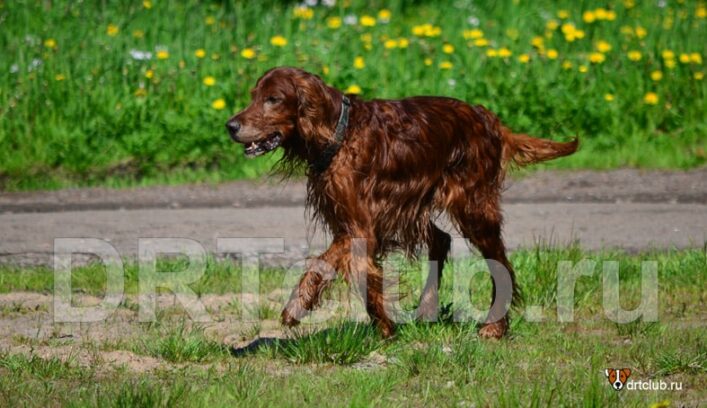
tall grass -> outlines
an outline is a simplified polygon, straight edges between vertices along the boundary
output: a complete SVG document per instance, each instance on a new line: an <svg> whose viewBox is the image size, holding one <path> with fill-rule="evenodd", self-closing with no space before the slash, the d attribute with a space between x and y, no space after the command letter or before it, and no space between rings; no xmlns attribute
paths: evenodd
<svg viewBox="0 0 707 408"><path fill-rule="evenodd" d="M265 69L280 65L296 65L318 74L335 87L361 93L364 98L393 98L419 94L446 95L486 105L516 130L547 137L581 136L584 145L580 154L550 164L557 167L693 167L705 163L707 144L704 101L705 5L694 1L518 1L337 1L335 5L303 8L286 1L190 2L139 1L125 2L12 1L0 3L0 117L0 189L48 188L79 184L125 184L228 179L256 177L269 169L277 154L247 162L222 128L229 115L248 104L248 92Z"/></svg>

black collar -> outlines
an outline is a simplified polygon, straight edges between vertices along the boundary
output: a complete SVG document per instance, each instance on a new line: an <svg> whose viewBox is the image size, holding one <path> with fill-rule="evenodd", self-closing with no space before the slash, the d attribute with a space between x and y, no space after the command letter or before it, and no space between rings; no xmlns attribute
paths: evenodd
<svg viewBox="0 0 707 408"><path fill-rule="evenodd" d="M350 100L344 95L342 99L341 108L341 112L336 126L334 136L336 140L332 143L328 144L314 162L310 164L310 169L319 174L323 173L329 166L334 157L340 148L344 138L349 119L349 112L351 104Z"/></svg>

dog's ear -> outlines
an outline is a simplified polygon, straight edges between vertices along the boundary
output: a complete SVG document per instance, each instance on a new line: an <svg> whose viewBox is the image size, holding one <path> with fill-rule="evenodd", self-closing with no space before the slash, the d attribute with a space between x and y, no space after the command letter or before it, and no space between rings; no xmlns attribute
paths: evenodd
<svg viewBox="0 0 707 408"><path fill-rule="evenodd" d="M297 94L297 129L301 137L307 141L311 141L319 139L330 139L333 128L332 124L332 120L335 110L335 91L324 83L318 76L307 73L303 73L295 77L295 86ZM336 126L335 118L333 126Z"/></svg>
<svg viewBox="0 0 707 408"><path fill-rule="evenodd" d="M623 368L621 371L626 377L627 379L631 374L631 369L627 368Z"/></svg>

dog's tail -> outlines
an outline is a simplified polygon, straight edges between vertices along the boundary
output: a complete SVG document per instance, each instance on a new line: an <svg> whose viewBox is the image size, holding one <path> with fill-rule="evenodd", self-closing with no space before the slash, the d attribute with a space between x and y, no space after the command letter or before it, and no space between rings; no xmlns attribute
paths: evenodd
<svg viewBox="0 0 707 408"><path fill-rule="evenodd" d="M571 142L557 142L546 139L535 138L525 134L520 134L512 133L506 126L502 127L503 149L503 161L504 165L512 161L517 165L522 166L566 156L575 153L579 146L579 140L575 137Z"/></svg>

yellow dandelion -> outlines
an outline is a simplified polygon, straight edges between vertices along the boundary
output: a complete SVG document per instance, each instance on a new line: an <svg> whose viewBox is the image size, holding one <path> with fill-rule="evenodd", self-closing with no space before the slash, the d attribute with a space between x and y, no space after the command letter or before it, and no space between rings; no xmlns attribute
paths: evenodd
<svg viewBox="0 0 707 408"><path fill-rule="evenodd" d="M55 39L51 38L47 38L43 43L45 47L50 49L54 49L57 47L57 43Z"/></svg>
<svg viewBox="0 0 707 408"><path fill-rule="evenodd" d="M512 54L512 53L509 49L504 47L498 50L498 56L502 58L507 58L511 56Z"/></svg>
<svg viewBox="0 0 707 408"><path fill-rule="evenodd" d="M562 67L563 69L568 70L572 68L573 66L572 62L571 61L565 60L564 62L563 60Z"/></svg>
<svg viewBox="0 0 707 408"><path fill-rule="evenodd" d="M365 43L371 43L373 38L371 34L369 33L365 33L360 36L361 41Z"/></svg>
<svg viewBox="0 0 707 408"><path fill-rule="evenodd" d="M578 71L581 73L587 73L588 71L588 67L585 65L581 65L578 67Z"/></svg>
<svg viewBox="0 0 707 408"><path fill-rule="evenodd" d="M55 80L58 81L63 81L67 78L62 74L56 74L55 76Z"/></svg>
<svg viewBox="0 0 707 408"><path fill-rule="evenodd" d="M675 54L673 51L669 50L663 50L661 54L662 58L666 60L674 59L675 58Z"/></svg>
<svg viewBox="0 0 707 408"><path fill-rule="evenodd" d="M623 26L621 26L620 31L623 35L630 37L634 35L634 31L633 27L625 25Z"/></svg>
<svg viewBox="0 0 707 408"><path fill-rule="evenodd" d="M359 85L353 84L351 85L350 85L345 89L344 93L349 94L354 94L356 95L361 94L362 90Z"/></svg>
<svg viewBox="0 0 707 408"><path fill-rule="evenodd" d="M118 35L120 30L118 26L113 24L109 24L107 27L106 32L108 36L114 37Z"/></svg>
<svg viewBox="0 0 707 408"><path fill-rule="evenodd" d="M644 96L643 100L645 104L652 105L656 105L659 101L659 96L654 92L649 92L644 95Z"/></svg>
<svg viewBox="0 0 707 408"><path fill-rule="evenodd" d="M397 43L399 48L407 48L409 45L409 40L406 38L399 38Z"/></svg>
<svg viewBox="0 0 707 408"><path fill-rule="evenodd" d="M208 87L214 86L216 83L216 79L212 76L207 76L203 78L203 84Z"/></svg>
<svg viewBox="0 0 707 408"><path fill-rule="evenodd" d="M498 55L498 51L495 49L491 49L493 48L486 50L486 55L491 58L497 57Z"/></svg>
<svg viewBox="0 0 707 408"><path fill-rule="evenodd" d="M674 69L676 65L676 61L674 59L670 59L664 61L665 66L669 69Z"/></svg>
<svg viewBox="0 0 707 408"><path fill-rule="evenodd" d="M381 9L378 13L378 18L381 22L385 22L386 23L390 21L392 16L392 12L390 10L386 9Z"/></svg>
<svg viewBox="0 0 707 408"><path fill-rule="evenodd" d="M413 35L421 37L438 37L441 33L441 28L428 23L426 23L421 25L413 26L412 31Z"/></svg>
<svg viewBox="0 0 707 408"><path fill-rule="evenodd" d="M609 52L612 48L611 44L605 41L601 40L595 44L596 50L602 53L606 53Z"/></svg>
<svg viewBox="0 0 707 408"><path fill-rule="evenodd" d="M546 24L546 29L552 31L556 30L559 26L559 22L556 21L558 20L550 19Z"/></svg>
<svg viewBox="0 0 707 408"><path fill-rule="evenodd" d="M326 24L328 28L333 29L337 29L341 27L342 23L342 19L339 17L330 17L326 20Z"/></svg>
<svg viewBox="0 0 707 408"><path fill-rule="evenodd" d="M605 101L610 102L612 102L614 99L614 95L609 93L608 93L604 95L604 97Z"/></svg>
<svg viewBox="0 0 707 408"><path fill-rule="evenodd" d="M147 9L151 9L153 6L152 1L148 0L144 0L142 3L144 8Z"/></svg>
<svg viewBox="0 0 707 408"><path fill-rule="evenodd" d="M657 70L651 72L650 76L653 81L658 81L662 80L663 76L663 74L661 71Z"/></svg>
<svg viewBox="0 0 707 408"><path fill-rule="evenodd" d="M589 54L589 60L591 63L598 64L603 63L607 57L603 54L598 52L594 52Z"/></svg>
<svg viewBox="0 0 707 408"><path fill-rule="evenodd" d="M707 8L703 5L699 5L696 10L695 16L703 20L706 16L707 18Z"/></svg>
<svg viewBox="0 0 707 408"><path fill-rule="evenodd" d="M144 76L148 79L152 79L154 76L154 71L150 69L149 69L145 72Z"/></svg>
<svg viewBox="0 0 707 408"><path fill-rule="evenodd" d="M135 90L134 95L136 97L141 98L147 96L147 92L145 88L139 88Z"/></svg>
<svg viewBox="0 0 707 408"><path fill-rule="evenodd" d="M200 59L205 57L206 55L206 51L203 49L196 49L194 53L195 57L200 58Z"/></svg>
<svg viewBox="0 0 707 408"><path fill-rule="evenodd" d="M429 66L431 66L433 64L433 60L430 58L425 58L424 61L424 65Z"/></svg>
<svg viewBox="0 0 707 408"><path fill-rule="evenodd" d="M544 38L540 36L536 36L531 39L531 45L535 47L536 48L543 48L544 46Z"/></svg>
<svg viewBox="0 0 707 408"><path fill-rule="evenodd" d="M442 48L442 51L447 54L452 54L455 50L454 46L450 44L444 44Z"/></svg>
<svg viewBox="0 0 707 408"><path fill-rule="evenodd" d="M635 29L635 33L637 37L637 38L641 39L647 36L647 30L644 28L640 26L636 26Z"/></svg>
<svg viewBox="0 0 707 408"><path fill-rule="evenodd" d="M397 48L398 44L398 42L394 39L389 39L384 42L384 47L387 49Z"/></svg>
<svg viewBox="0 0 707 408"><path fill-rule="evenodd" d="M453 66L452 62L448 61L443 61L439 63L439 68L445 70L449 70L453 68Z"/></svg>
<svg viewBox="0 0 707 408"><path fill-rule="evenodd" d="M557 50L553 49L549 49L546 53L547 58L553 60L558 58L559 54Z"/></svg>
<svg viewBox="0 0 707 408"><path fill-rule="evenodd" d="M209 25L213 25L217 22L216 21L215 17L211 16L206 16L204 20L205 24L211 26Z"/></svg>
<svg viewBox="0 0 707 408"><path fill-rule="evenodd" d="M361 69L365 68L365 62L363 57L359 56L358 56L354 58L353 67L356 69L362 70Z"/></svg>
<svg viewBox="0 0 707 408"><path fill-rule="evenodd" d="M700 53L695 52L690 54L690 61L694 64L701 65L702 63L702 57Z"/></svg>
<svg viewBox="0 0 707 408"><path fill-rule="evenodd" d="M608 10L606 13L606 20L608 21L612 21L616 20L617 15L615 11L613 10Z"/></svg>
<svg viewBox="0 0 707 408"><path fill-rule="evenodd" d="M704 77L704 73L700 71L693 73L693 77L694 79L699 81L703 80Z"/></svg>
<svg viewBox="0 0 707 408"><path fill-rule="evenodd" d="M255 50L251 48L245 48L241 51L240 56L246 59L251 59L255 58L256 54Z"/></svg>
<svg viewBox="0 0 707 408"><path fill-rule="evenodd" d="M518 61L523 64L525 64L529 62L530 61L530 57L529 54L525 53L518 55Z"/></svg>
<svg viewBox="0 0 707 408"><path fill-rule="evenodd" d="M284 37L280 35L276 35L271 38L270 42L273 46L282 47L286 46L288 44L288 40Z"/></svg>
<svg viewBox="0 0 707 408"><path fill-rule="evenodd" d="M623 2L624 6L626 9L630 9L634 7L635 7L635 0L624 0Z"/></svg>
<svg viewBox="0 0 707 408"><path fill-rule="evenodd" d="M328 75L330 73L330 69L327 65L323 65L325 66L322 66L322 71L323 75Z"/></svg>
<svg viewBox="0 0 707 408"><path fill-rule="evenodd" d="M634 61L640 61L642 57L642 55L640 51L634 50L630 50L627 54L629 60Z"/></svg>
<svg viewBox="0 0 707 408"><path fill-rule="evenodd" d="M219 60L220 58L220 54L216 53L214 53L211 55L211 59L215 61Z"/></svg>
<svg viewBox="0 0 707 408"><path fill-rule="evenodd" d="M166 50L160 50L156 52L156 58L160 60L164 60L168 59L170 55L168 51Z"/></svg>
<svg viewBox="0 0 707 408"><path fill-rule="evenodd" d="M598 8L594 10L594 15L595 13L596 20L606 20L607 18L607 10L603 8Z"/></svg>
<svg viewBox="0 0 707 408"><path fill-rule="evenodd" d="M213 109L217 110L221 110L225 108L226 107L226 103L224 99L223 98L219 98L219 99L214 100L211 105Z"/></svg>
<svg viewBox="0 0 707 408"><path fill-rule="evenodd" d="M294 16L301 19L306 20L310 20L312 19L314 15L314 11L310 8L305 6L299 6L294 9Z"/></svg>
<svg viewBox="0 0 707 408"><path fill-rule="evenodd" d="M479 39L483 37L484 35L483 31L479 29L472 29L470 30L464 30L462 34L465 39Z"/></svg>
<svg viewBox="0 0 707 408"><path fill-rule="evenodd" d="M690 55L686 53L681 53L679 56L679 61L684 64L689 64L690 62Z"/></svg>
<svg viewBox="0 0 707 408"><path fill-rule="evenodd" d="M362 17L361 15L359 22L361 26L368 27L372 27L376 25L376 19L373 17L369 15L363 15Z"/></svg>
<svg viewBox="0 0 707 408"><path fill-rule="evenodd" d="M474 45L478 47L484 47L489 45L489 41L487 39L483 38L479 38L475 40L474 41Z"/></svg>
<svg viewBox="0 0 707 408"><path fill-rule="evenodd" d="M596 16L594 12L589 10L583 13L582 18L585 23L592 23L596 20Z"/></svg>
<svg viewBox="0 0 707 408"><path fill-rule="evenodd" d="M568 19L570 16L570 14L568 10L563 9L557 11L557 17L564 20L564 19Z"/></svg>

